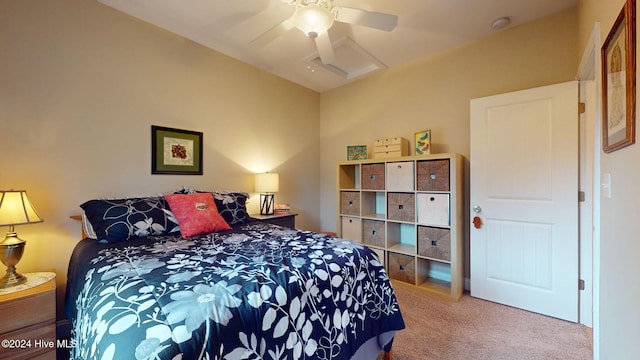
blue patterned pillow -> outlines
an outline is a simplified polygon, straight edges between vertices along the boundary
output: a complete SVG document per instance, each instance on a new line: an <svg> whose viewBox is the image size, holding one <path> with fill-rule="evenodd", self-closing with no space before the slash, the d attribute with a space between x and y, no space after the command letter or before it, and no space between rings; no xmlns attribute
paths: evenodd
<svg viewBox="0 0 640 360"><path fill-rule="evenodd" d="M99 241L111 243L123 241L133 238L179 232L179 226L165 199L161 197L148 197L144 198L134 198L99 200L91 200L80 205L92 226Z"/></svg>
<svg viewBox="0 0 640 360"><path fill-rule="evenodd" d="M239 224L243 224L251 221L251 219L247 213L246 206L246 201L249 197L248 194L240 192L212 192L218 211L229 225Z"/></svg>
<svg viewBox="0 0 640 360"><path fill-rule="evenodd" d="M246 208L246 202L250 195L244 192L230 191L204 191L187 188L183 188L175 193L190 194L200 192L211 192L213 195L215 204L219 212L227 223L232 226L247 223L253 221L248 214Z"/></svg>

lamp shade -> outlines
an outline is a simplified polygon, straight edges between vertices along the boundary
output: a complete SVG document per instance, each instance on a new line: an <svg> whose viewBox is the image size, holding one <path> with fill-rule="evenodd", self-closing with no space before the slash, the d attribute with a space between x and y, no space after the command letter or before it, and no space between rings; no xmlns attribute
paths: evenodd
<svg viewBox="0 0 640 360"><path fill-rule="evenodd" d="M25 190L2 190L0 193L0 226L9 226L42 222L42 218L37 213L30 201Z"/></svg>
<svg viewBox="0 0 640 360"><path fill-rule="evenodd" d="M279 191L279 174L275 173L260 173L255 175L255 191L261 193L274 193Z"/></svg>

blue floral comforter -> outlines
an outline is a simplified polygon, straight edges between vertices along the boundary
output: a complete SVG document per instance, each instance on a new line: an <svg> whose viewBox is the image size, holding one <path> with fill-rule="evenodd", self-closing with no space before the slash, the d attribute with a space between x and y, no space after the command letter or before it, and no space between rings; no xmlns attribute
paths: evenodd
<svg viewBox="0 0 640 360"><path fill-rule="evenodd" d="M74 251L69 269L65 310L73 325L71 359L350 359L366 341L376 341L378 349L392 344L377 337L404 328L402 316L387 274L374 252L357 243L316 233L289 229L259 222L242 225L234 230L184 239L172 236L151 237L114 244L101 244L89 239L82 240Z"/></svg>

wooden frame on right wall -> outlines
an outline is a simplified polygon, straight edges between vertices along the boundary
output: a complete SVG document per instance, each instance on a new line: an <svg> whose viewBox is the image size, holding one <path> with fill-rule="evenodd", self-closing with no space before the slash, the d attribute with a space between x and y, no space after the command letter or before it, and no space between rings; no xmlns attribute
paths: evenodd
<svg viewBox="0 0 640 360"><path fill-rule="evenodd" d="M627 0L608 35L601 50L602 57L603 115L602 129L603 133L603 151L608 153L635 143L636 89L636 34L635 15L636 11L635 0Z"/></svg>

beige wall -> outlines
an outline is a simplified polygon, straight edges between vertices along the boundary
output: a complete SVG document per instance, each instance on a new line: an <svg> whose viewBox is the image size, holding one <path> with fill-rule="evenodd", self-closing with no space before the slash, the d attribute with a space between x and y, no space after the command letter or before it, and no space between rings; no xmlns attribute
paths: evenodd
<svg viewBox="0 0 640 360"><path fill-rule="evenodd" d="M300 213L298 225L312 229L318 228L319 148L319 94L288 82L111 9L95 1L77 0L7 0L0 3L0 124L0 189L26 189L45 223L17 227L17 233L29 243L18 269L23 272L56 269L61 296L70 254L80 235L79 224L68 216L79 213L79 204L91 198L157 194L188 186L206 189L232 189L253 192L253 173L270 170L281 173L281 193L276 194L276 202L290 202ZM204 132L204 176L150 175L150 128L152 124ZM258 200L251 199L250 208L256 212Z"/></svg>
<svg viewBox="0 0 640 360"><path fill-rule="evenodd" d="M415 131L432 129L433 153L454 152L464 155L467 160L466 190L468 189L469 149L469 101L474 98L567 81L574 80L578 62L576 9L570 9L530 24L497 33L492 36L401 68L323 93L321 97L321 201L322 229L336 231L336 163L346 159L346 146L364 144L372 147L375 139L393 136L401 136L411 140ZM468 278L468 228L467 224L465 273ZM468 190L465 201L468 208Z"/></svg>
<svg viewBox="0 0 640 360"><path fill-rule="evenodd" d="M596 359L640 359L640 308L637 303L640 298L640 288L637 277L640 272L640 263L636 256L640 252L638 210L640 199L640 169L637 165L640 161L640 147L636 144L609 154L601 153L601 173L611 173L611 198L601 198L600 219L599 268L599 273L594 273L600 284L600 297L593 302L597 306L595 323L599 342L596 346ZM601 31L601 46L605 40L625 2L624 0L581 0L579 4L580 44L586 44L595 22L599 22ZM640 99L638 91L636 86L636 99ZM596 184L601 180L597 177Z"/></svg>
<svg viewBox="0 0 640 360"><path fill-rule="evenodd" d="M624 0L581 0L577 10L569 10L525 26L504 31L482 40L377 76L319 95L91 1L75 0L0 0L0 174L0 189L25 188L46 222L17 228L19 235L28 240L26 253L18 268L24 272L56 269L62 286L70 252L80 235L78 224L67 217L78 212L80 203L92 197L156 194L184 186L252 191L252 172L269 170L281 172L281 193L276 195L277 202L290 202L301 213L297 224L312 230L335 230L335 163L344 159L347 144L371 144L375 138L390 136L412 137L413 132L430 128L434 136L434 152L458 152L469 158L469 99L574 79L580 56L596 20L601 22L603 41ZM612 173L613 197L602 201L601 271L600 332L599 359L640 358L638 346L640 315L637 305L640 290L633 275L640 273L640 263L631 257L640 251L638 236L640 224L636 218L640 172L629 166L640 160L640 148L636 145L602 157L602 171ZM205 132L204 176L174 176L150 175L150 126L154 124ZM256 211L256 199L249 206Z"/></svg>

